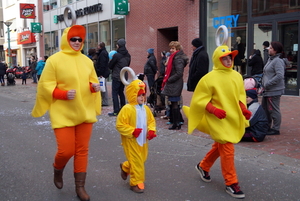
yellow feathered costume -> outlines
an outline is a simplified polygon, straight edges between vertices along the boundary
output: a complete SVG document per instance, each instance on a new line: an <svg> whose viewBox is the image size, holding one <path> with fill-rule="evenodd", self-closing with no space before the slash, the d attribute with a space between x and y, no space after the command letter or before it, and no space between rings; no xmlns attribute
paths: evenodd
<svg viewBox="0 0 300 201"><path fill-rule="evenodd" d="M63 33L61 40L61 51L56 53L48 58L44 69L38 83L37 89L36 102L32 112L32 117L38 117L43 116L49 109L50 118L53 129L58 128L69 127L81 124L82 123L93 123L97 121L96 115L100 115L101 107L101 101L100 92L92 93L90 89L90 83L99 83L92 61L85 55L80 52L84 44L82 43L81 49L77 51L72 48L69 43L70 38L78 36L84 40L86 32L83 26L75 25L74 26L66 28ZM61 100L53 98L52 94L55 88L67 91L67 90L76 89L76 94L74 100Z"/></svg>
<svg viewBox="0 0 300 201"><path fill-rule="evenodd" d="M126 173L130 174L130 186L135 186L139 184L143 184L145 180L145 171L144 164L147 158L148 152L148 144L147 135L148 131L153 130L156 134L156 124L155 119L149 107L145 105L139 105L137 101L138 92L141 90L145 90L145 83L138 79L136 79L129 84L126 88L126 95L128 102L120 111L117 117L116 128L121 135L121 139L125 154L128 161L125 161L122 166L122 168ZM136 128L141 128L143 129L141 133L138 138L133 137L133 133Z"/></svg>
<svg viewBox="0 0 300 201"><path fill-rule="evenodd" d="M221 58L228 55L232 55L232 61L238 52L236 51L230 51L227 45L223 45L218 47L217 47L213 54L213 64L214 62L213 70L201 78L195 90L190 103L190 107L184 106L183 110L188 119L188 133L191 134L196 127L200 131L211 135L212 139L222 144L229 142L234 143L238 143L241 139L245 131L245 127L249 126L249 122L244 116L239 105L239 100L246 106L246 96L242 77L239 73L232 69L233 65L229 68L224 66L221 61ZM217 118L214 114L209 113L205 108L210 101L215 107L226 111L226 118L222 119Z"/></svg>

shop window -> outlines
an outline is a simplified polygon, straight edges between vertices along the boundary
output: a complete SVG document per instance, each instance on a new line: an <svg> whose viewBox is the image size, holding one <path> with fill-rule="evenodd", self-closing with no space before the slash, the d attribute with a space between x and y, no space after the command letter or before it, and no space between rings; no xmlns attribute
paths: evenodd
<svg viewBox="0 0 300 201"><path fill-rule="evenodd" d="M99 23L100 27L100 31L99 33L100 41L98 42L104 42L106 46L106 48L108 52L112 50L113 49L115 49L111 47L111 38L110 25L110 21L103 21L105 22L101 22Z"/></svg>
<svg viewBox="0 0 300 201"><path fill-rule="evenodd" d="M112 49L115 49L116 48L116 44L118 39L125 38L125 24L124 17L123 19L119 19L115 20L112 21L112 36L113 40Z"/></svg>
<svg viewBox="0 0 300 201"><path fill-rule="evenodd" d="M49 56L59 51L59 46L58 31L53 31L51 32L45 32L44 35L45 52L45 55Z"/></svg>
<svg viewBox="0 0 300 201"><path fill-rule="evenodd" d="M65 6L69 4L72 4L74 0L61 0L60 2L61 6Z"/></svg>
<svg viewBox="0 0 300 201"><path fill-rule="evenodd" d="M48 11L52 9L56 9L57 7L57 0L43 0L43 9L44 11Z"/></svg>
<svg viewBox="0 0 300 201"><path fill-rule="evenodd" d="M294 12L299 11L299 8L300 0L288 0L290 1L284 0L252 0L252 16L255 17L270 15L281 14L289 12Z"/></svg>

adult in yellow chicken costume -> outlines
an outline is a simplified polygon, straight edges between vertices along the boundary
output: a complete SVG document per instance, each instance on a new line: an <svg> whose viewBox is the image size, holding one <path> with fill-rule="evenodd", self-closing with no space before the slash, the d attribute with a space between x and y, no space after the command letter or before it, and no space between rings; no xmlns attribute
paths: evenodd
<svg viewBox="0 0 300 201"><path fill-rule="evenodd" d="M101 107L100 87L97 76L94 69L93 62L85 55L80 52L83 46L86 33L85 28L80 25L74 25L64 30L61 40L61 50L48 58L45 67L38 83L37 89L36 100L32 113L32 117L41 117L49 110L51 125L55 133L57 144L57 151L53 165L54 167L54 183L57 188L61 189L63 186L63 171L65 166L71 157L74 156L74 172L76 191L78 197L82 200L90 200L89 196L84 189L88 159L88 155L89 143L92 132L92 126L97 120L96 116L100 115Z"/></svg>
<svg viewBox="0 0 300 201"><path fill-rule="evenodd" d="M117 117L116 128L120 134L123 147L124 151L127 161L120 164L121 172L121 176L123 180L127 180L127 175L130 175L130 189L137 193L144 193L145 169L144 164L147 158L148 152L148 141L156 137L156 124L155 119L149 107L145 105L145 86L146 86L144 82L136 78L127 86L125 91L128 102L120 111ZM121 77L124 73L123 72L129 69L129 67L124 67L121 72ZM126 85L128 84L121 81Z"/></svg>
<svg viewBox="0 0 300 201"><path fill-rule="evenodd" d="M195 90L190 103L190 107L184 106L183 109L185 114L188 118L188 133L191 134L195 128L210 135L215 142L212 146L212 149L208 152L204 158L195 168L200 174L201 179L206 182L210 182L211 180L209 173L210 169L218 157L220 157L222 172L226 186L226 192L236 198L244 198L245 196L238 186L238 180L234 164L234 143L238 143L241 139L248 124L248 120L252 113L246 109L246 96L242 76L233 69L233 61L238 52L236 51L231 51L226 45L222 45L217 47L213 54L213 70L203 77L198 84Z"/></svg>

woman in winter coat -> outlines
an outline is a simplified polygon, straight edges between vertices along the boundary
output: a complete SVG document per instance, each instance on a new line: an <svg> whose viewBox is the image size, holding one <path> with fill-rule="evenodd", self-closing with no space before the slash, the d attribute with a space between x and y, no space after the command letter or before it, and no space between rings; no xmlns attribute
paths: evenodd
<svg viewBox="0 0 300 201"><path fill-rule="evenodd" d="M177 130L181 129L180 118L180 108L178 103L180 102L180 97L182 92L183 86L183 75L185 66L188 64L188 58L183 52L181 44L177 41L171 41L169 45L171 54L167 64L167 67L164 79L162 85L163 90L162 93L163 95L168 96L168 99L171 103L171 107L173 119L172 123L174 124L168 129L171 130Z"/></svg>
<svg viewBox="0 0 300 201"><path fill-rule="evenodd" d="M263 62L263 61L260 50L256 49L258 50L254 50L254 53L250 56L248 64L248 66L251 66L252 67L251 72L251 76L259 74L262 74L264 65Z"/></svg>
<svg viewBox="0 0 300 201"><path fill-rule="evenodd" d="M285 64L282 58L283 46L280 42L276 42L272 41L270 46L269 51L270 56L263 70L263 74L262 83L264 90L263 92L262 105L267 115L269 126L269 130L267 134L270 135L279 135L280 133L281 118L280 105L280 99L282 94L284 94L285 86L284 80Z"/></svg>

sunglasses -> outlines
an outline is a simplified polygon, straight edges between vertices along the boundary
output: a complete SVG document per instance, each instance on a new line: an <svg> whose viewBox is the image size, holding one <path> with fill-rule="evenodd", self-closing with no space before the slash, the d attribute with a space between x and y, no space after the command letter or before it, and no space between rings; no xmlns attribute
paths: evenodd
<svg viewBox="0 0 300 201"><path fill-rule="evenodd" d="M82 42L82 38L76 38L72 37L74 38L70 38L70 41L74 42L79 41L77 42Z"/></svg>

